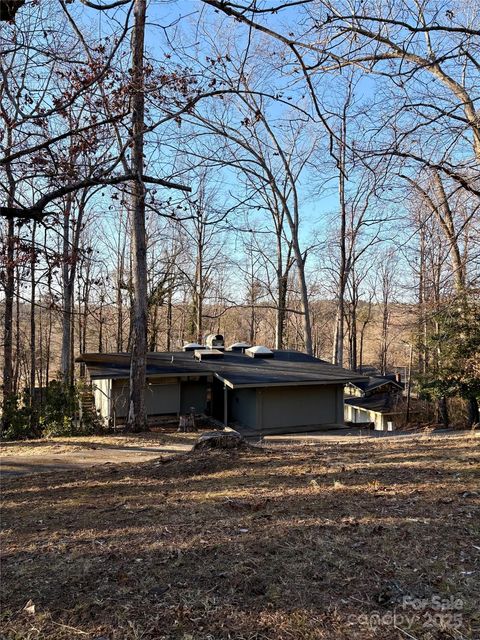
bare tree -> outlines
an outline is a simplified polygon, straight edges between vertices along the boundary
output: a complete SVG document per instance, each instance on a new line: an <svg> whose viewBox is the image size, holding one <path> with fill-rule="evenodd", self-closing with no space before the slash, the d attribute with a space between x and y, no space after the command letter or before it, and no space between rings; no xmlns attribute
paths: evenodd
<svg viewBox="0 0 480 640"><path fill-rule="evenodd" d="M314 81L315 76L338 72L342 68L353 66L395 87L392 96L393 113L386 108L387 102L383 96L378 114L381 125L374 133L375 141L370 155L406 159L418 165L438 170L475 195L480 197L478 166L480 155L480 131L475 105L475 88L478 83L478 55L479 14L459 11L454 7L443 12L432 11L427 3L411 3L406 0L384 0L374 5L367 5L361 0L349 1L296 2L304 38L297 38L293 29L284 34L276 23L270 24L268 18L288 8L290 3L274 3L266 9L255 3L243 3L214 0L201 0L251 29L267 35L283 47L291 65L297 65L299 73L311 95L315 112L329 130L321 111ZM387 127L392 135L382 143L377 134ZM464 152L466 139L476 161L472 162ZM423 75L431 81L425 96ZM399 100L401 105L402 119L391 115L398 113ZM452 160L453 149L458 153L457 161ZM332 139L337 138L331 128Z"/></svg>
<svg viewBox="0 0 480 640"><path fill-rule="evenodd" d="M307 353L312 353L311 325L308 298L308 289L305 271L306 255L301 246L300 232L301 220L298 181L312 151L312 145L308 146L300 153L302 125L292 126L292 134L289 140L281 140L265 111L264 105L253 97L241 94L239 107L243 113L243 127L239 128L230 125L220 117L215 118L213 112L207 117L197 112L193 116L209 132L224 139L229 146L224 148L227 152L226 157L215 156L216 161L225 164L255 178L263 189L267 186L276 204L271 210L281 225L281 234L288 227L292 253L294 257L300 298L304 348ZM243 156L246 152L248 158L243 162ZM277 157L279 162L273 162Z"/></svg>
<svg viewBox="0 0 480 640"><path fill-rule="evenodd" d="M130 378L130 393L128 415L128 425L134 431L143 431L146 426L144 391L146 382L147 322L147 270L145 216L145 187L143 182L144 164L145 105L144 86L144 47L146 12L146 0L134 0L134 22L132 34L132 147L131 172L135 179L132 185L132 212L131 217L132 233L133 281L134 305L132 351Z"/></svg>

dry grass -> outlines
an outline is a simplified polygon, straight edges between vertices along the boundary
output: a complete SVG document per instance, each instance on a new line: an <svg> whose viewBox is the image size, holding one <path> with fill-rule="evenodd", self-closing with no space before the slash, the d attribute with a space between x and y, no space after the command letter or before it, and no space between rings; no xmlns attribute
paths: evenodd
<svg viewBox="0 0 480 640"><path fill-rule="evenodd" d="M189 454L174 459L130 465L12 479L3 488L3 555L1 637L14 640L87 638L91 640L216 639L416 639L479 638L480 527L478 438L460 436L448 438L404 439L324 444L318 447ZM433 597L461 599L461 608L435 611ZM427 600L422 610L402 609L401 599L408 596ZM30 599L36 610L22 610ZM377 626L372 613L381 616Z"/></svg>
<svg viewBox="0 0 480 640"><path fill-rule="evenodd" d="M151 432L143 434L108 435L97 435L70 437L56 437L18 441L8 441L0 442L0 453L1 457L32 456L38 456L76 453L78 451L84 451L90 449L98 450L122 448L126 450L130 449L135 450L140 447L146 449L150 448L154 449L159 446L185 444L193 444L199 435L194 433L182 433L164 431L157 433Z"/></svg>

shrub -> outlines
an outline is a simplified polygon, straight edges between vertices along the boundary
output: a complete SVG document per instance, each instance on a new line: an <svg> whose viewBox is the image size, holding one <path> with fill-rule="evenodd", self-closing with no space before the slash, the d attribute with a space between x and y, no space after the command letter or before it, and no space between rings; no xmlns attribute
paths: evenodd
<svg viewBox="0 0 480 640"><path fill-rule="evenodd" d="M2 406L2 439L9 439L18 440L39 437L40 431L36 422L32 420L32 411L30 407L26 395L22 398L16 395L10 395L4 402Z"/></svg>
<svg viewBox="0 0 480 640"><path fill-rule="evenodd" d="M72 435L78 406L76 389L59 381L52 381L47 388L43 405L41 409L39 422L42 430L42 435L49 436Z"/></svg>
<svg viewBox="0 0 480 640"><path fill-rule="evenodd" d="M2 413L3 423L7 426L2 432L2 439L21 439L58 436L90 435L101 430L101 426L95 416L83 415L81 421L79 414L79 390L77 386L71 386L55 380L50 383L46 389L41 406L30 402L29 394L25 393L22 398L11 396L4 404Z"/></svg>

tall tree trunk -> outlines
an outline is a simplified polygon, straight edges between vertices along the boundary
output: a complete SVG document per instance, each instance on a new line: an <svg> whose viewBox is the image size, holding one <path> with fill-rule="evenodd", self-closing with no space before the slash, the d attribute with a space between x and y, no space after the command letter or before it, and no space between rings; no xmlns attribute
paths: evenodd
<svg viewBox="0 0 480 640"><path fill-rule="evenodd" d="M128 285L129 307L129 325L127 341L127 352L131 352L133 347L134 334L135 312L135 298L133 280L133 242L132 244L129 259L129 270Z"/></svg>
<svg viewBox="0 0 480 640"><path fill-rule="evenodd" d="M384 302L382 312L382 323L381 340L380 361L380 365L381 375L385 376L387 372L388 360L388 336L390 321L390 314L388 306L388 303Z"/></svg>
<svg viewBox="0 0 480 640"><path fill-rule="evenodd" d="M203 268L203 244L202 233L197 248L197 258L195 282L194 302L195 306L195 330L196 334L195 338L198 344L202 344L203 336L203 308L204 286L203 277L204 279Z"/></svg>
<svg viewBox="0 0 480 640"><path fill-rule="evenodd" d="M68 384L72 389L74 385L74 363L75 357L74 359L75 347L75 325L73 321L73 317L72 316L71 327L70 350L70 367L68 380ZM72 313L74 308L74 291L72 291ZM73 284L72 287L73 290Z"/></svg>
<svg viewBox="0 0 480 640"><path fill-rule="evenodd" d="M73 234L70 233L70 225L72 217L73 201L73 196L67 196L63 227L63 254L62 277L63 293L61 371L64 382L73 387L74 379L74 300L79 247L85 206L86 191L84 191L78 205L77 218Z"/></svg>
<svg viewBox="0 0 480 640"><path fill-rule="evenodd" d="M363 322L360 334L360 341L359 352L358 363L359 371L362 372L363 368L363 361L364 341L364 337L366 325L367 324Z"/></svg>
<svg viewBox="0 0 480 640"><path fill-rule="evenodd" d="M391 308L392 287L395 275L395 272L390 257L387 257L381 268L381 283L382 305L382 321L380 345L380 367L382 375L386 375L388 366L389 336L390 330Z"/></svg>
<svg viewBox="0 0 480 640"><path fill-rule="evenodd" d="M62 336L61 359L61 372L64 383L69 384L71 370L72 366L71 359L71 332L73 305L73 288L70 276L70 271L71 267L69 263L71 254L70 237L70 225L73 197L67 196L64 213L63 222L63 244L62 267L62 296L63 300L62 309Z"/></svg>
<svg viewBox="0 0 480 640"><path fill-rule="evenodd" d="M284 264L284 260L282 244L283 218L276 217L276 223L277 261L276 268L276 272L278 296L278 305L276 315L275 340L275 349L284 349L285 340L286 308L287 302L288 280L289 271L291 266L291 245L289 245Z"/></svg>
<svg viewBox="0 0 480 640"><path fill-rule="evenodd" d="M4 404L8 404L13 395L13 306L15 290L15 252L14 248L15 242L15 227L13 219L11 217L7 222L6 253L5 281L4 290L5 297L4 312L3 341L3 353L4 357L3 370L3 400ZM10 163L8 163L5 168L8 184L8 188L7 207L13 207L15 200L15 182ZM7 142L5 151L8 156L11 149L12 141L12 130L11 126L7 126ZM6 429L10 426L9 416L9 412L2 411L1 430Z"/></svg>
<svg viewBox="0 0 480 640"><path fill-rule="evenodd" d="M351 370L356 371L357 369L357 348L358 350L357 341L357 308L358 300L354 299L351 304L350 317L349 344L349 366Z"/></svg>
<svg viewBox="0 0 480 640"><path fill-rule="evenodd" d="M117 316L117 327L116 346L117 352L121 353L123 350L123 320L122 297L120 285L120 277L117 282L116 298Z"/></svg>
<svg viewBox="0 0 480 640"><path fill-rule="evenodd" d="M14 233L14 224L13 219L9 219L7 223L7 236L6 241L7 245L6 256L5 281L4 291L5 293L4 318L4 333L3 337L4 353L3 376L3 396L4 404L7 404L13 394L13 312L15 288ZM5 430L9 427L9 413L4 411L3 416L2 425Z"/></svg>
<svg viewBox="0 0 480 640"><path fill-rule="evenodd" d="M358 360L357 365L359 368L360 372L362 372L364 362L363 360L365 337L366 329L371 320L372 310L372 298L370 297L368 304L368 310L367 314L363 318L361 323L360 332L360 339Z"/></svg>
<svg viewBox="0 0 480 640"><path fill-rule="evenodd" d="M437 408L438 414L438 420L445 428L449 428L449 417L447 401L446 396L441 396L438 400Z"/></svg>
<svg viewBox="0 0 480 640"><path fill-rule="evenodd" d="M297 275L300 292L300 298L302 314L302 324L304 345L304 349L307 354L312 355L313 351L312 340L312 335L310 315L308 295L308 291L305 273L305 263L302 255L297 237L294 237L292 246L297 267Z"/></svg>
<svg viewBox="0 0 480 640"><path fill-rule="evenodd" d="M85 277L85 282L83 300L83 319L82 326L81 345L80 349L82 353L87 352L87 321L89 314L89 309L90 287L91 289L90 280L90 262L88 262L87 270ZM81 363L80 368L80 374L83 379L86 374L86 368L84 363Z"/></svg>
<svg viewBox="0 0 480 640"><path fill-rule="evenodd" d="M86 310L86 303L84 303L82 311L82 290L79 283L78 285L77 296L78 327L78 349L80 354L84 353L86 352L84 340L85 335L86 315L85 308ZM85 367L85 363L80 363L79 370L79 378L84 379L86 374ZM85 290L86 286L84 285L83 290L84 296L85 298Z"/></svg>
<svg viewBox="0 0 480 640"><path fill-rule="evenodd" d="M167 352L171 350L172 328L173 305L172 304L172 287L169 287L167 297L167 319L166 348Z"/></svg>
<svg viewBox="0 0 480 640"><path fill-rule="evenodd" d="M16 276L16 291L14 295L15 301L15 329L14 333L15 337L15 352L14 363L13 386L13 394L18 395L21 360L22 359L21 348L21 338L22 334L21 327L20 289L21 287L20 266L15 264Z"/></svg>
<svg viewBox="0 0 480 640"><path fill-rule="evenodd" d="M249 291L249 326L249 343L253 346L256 342L256 329L257 325L256 316L256 284L254 275L253 270L253 263L252 265L252 269L250 273L251 278L250 282Z"/></svg>
<svg viewBox="0 0 480 640"><path fill-rule="evenodd" d="M125 267L126 235L120 223L119 228L118 246L119 250L117 269L116 290L117 324L117 333L116 346L117 352L123 352L123 315L122 290L125 280ZM123 234L123 242L121 237Z"/></svg>
<svg viewBox="0 0 480 640"><path fill-rule="evenodd" d="M150 353L157 350L158 343L159 325L159 305L155 299L153 305L153 309L151 323L151 331L148 349Z"/></svg>
<svg viewBox="0 0 480 640"><path fill-rule="evenodd" d="M134 304L131 366L130 371L130 397L127 424L131 430L138 432L146 428L145 396L146 372L147 312L147 274L145 212L145 190L142 177L144 164L143 152L144 142L144 43L146 12L146 0L134 0L134 23L132 35L132 82L133 86L132 105L132 150L131 169L136 178L132 185L132 244Z"/></svg>
<svg viewBox="0 0 480 640"><path fill-rule="evenodd" d="M98 352L103 354L104 348L103 334L104 322L105 322L103 313L104 303L104 297L103 292L100 296L99 303L100 304L99 309L99 322L98 345Z"/></svg>
<svg viewBox="0 0 480 640"><path fill-rule="evenodd" d="M455 226L454 217L450 205L442 180L438 171L434 171L434 182L439 202L439 206L433 209L436 214L448 244L455 286L458 295L463 295L465 288L465 266L462 258L458 235Z"/></svg>
<svg viewBox="0 0 480 640"><path fill-rule="evenodd" d="M32 409L35 404L35 397L34 399L35 389L36 359L36 330L35 307L36 281L35 264L36 266L36 248L35 244L36 226L36 222L33 222L32 233L32 242L30 266L30 286L31 290L30 301L30 386L30 405Z"/></svg>
<svg viewBox="0 0 480 640"><path fill-rule="evenodd" d="M339 178L339 198L341 222L340 227L340 257L338 291L338 303L336 319L335 338L332 362L339 366L343 366L344 335L345 311L345 294L347 279L346 236L346 218L347 214L346 209L345 187L346 173L346 134L347 110L349 101L347 101L343 108L339 146L339 156L338 160Z"/></svg>
<svg viewBox="0 0 480 640"><path fill-rule="evenodd" d="M418 349L418 365L419 371L425 375L428 364L428 332L426 308L425 283L426 258L425 253L425 230L423 221L420 222L419 247L419 271L418 294L418 298L420 317L420 334L421 348Z"/></svg>
<svg viewBox="0 0 480 640"><path fill-rule="evenodd" d="M40 305L38 314L39 324L39 339L38 352L39 356L38 371L38 384L39 388L38 403L41 406L43 402L43 391L44 379L43 375L44 369L44 333L43 318L44 314L41 306Z"/></svg>
<svg viewBox="0 0 480 640"><path fill-rule="evenodd" d="M47 332L45 350L46 348L45 380L46 387L48 387L50 379L50 371L51 361L50 357L51 353L52 333L52 328L53 324L52 319L52 313L54 296L52 292L52 272L49 268L47 279L47 284L49 295L48 323L48 328Z"/></svg>
<svg viewBox="0 0 480 640"><path fill-rule="evenodd" d="M467 425L470 427L480 424L479 407L477 398L472 396L467 401L468 412Z"/></svg>
<svg viewBox="0 0 480 640"><path fill-rule="evenodd" d="M277 277L278 283L278 305L276 321L275 344L277 349L283 349L284 345L284 338L286 315L286 308L287 288L288 276L282 273Z"/></svg>

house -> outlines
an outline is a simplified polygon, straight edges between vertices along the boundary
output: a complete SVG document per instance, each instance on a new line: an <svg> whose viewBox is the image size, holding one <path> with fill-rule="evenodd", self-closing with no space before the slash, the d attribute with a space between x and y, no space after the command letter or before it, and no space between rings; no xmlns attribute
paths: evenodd
<svg viewBox="0 0 480 640"><path fill-rule="evenodd" d="M271 350L261 346L249 347L244 343L236 343L226 350L219 335L204 348L197 344L185 345L184 351L149 353L147 359L147 385L145 396L147 414L151 420L165 416L178 416L194 410L196 414L205 414L227 425L251 434L275 434L344 426L343 413L344 385L351 380L361 382L362 376L300 352L288 350ZM128 404L130 355L125 353L104 354L85 353L76 360L86 364L94 389L95 405L100 416L106 423L121 424L126 419Z"/></svg>
<svg viewBox="0 0 480 640"><path fill-rule="evenodd" d="M386 376L371 376L362 380L351 381L345 388L345 421L352 424L373 425L375 430L394 430L398 425L400 417L404 415L403 404L403 394L404 386L396 375L388 375Z"/></svg>
<svg viewBox="0 0 480 640"><path fill-rule="evenodd" d="M345 390L346 396L367 397L384 393L391 394L397 394L403 392L404 386L399 377L394 374L388 374L384 376L376 375L363 376L360 380L351 381L347 384Z"/></svg>

